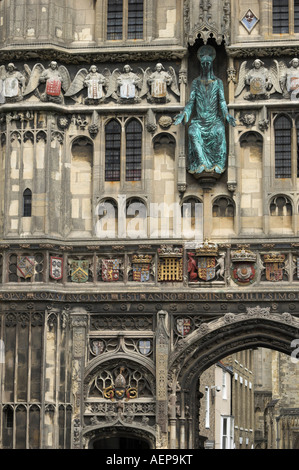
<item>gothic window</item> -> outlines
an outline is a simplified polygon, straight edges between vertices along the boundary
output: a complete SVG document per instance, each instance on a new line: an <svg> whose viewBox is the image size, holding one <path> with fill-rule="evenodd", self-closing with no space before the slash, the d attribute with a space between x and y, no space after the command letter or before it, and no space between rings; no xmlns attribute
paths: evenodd
<svg viewBox="0 0 299 470"><path fill-rule="evenodd" d="M273 0L272 5L272 28L273 34L291 34L299 32L299 0Z"/></svg>
<svg viewBox="0 0 299 470"><path fill-rule="evenodd" d="M136 119L130 119L123 128L120 123L115 119L111 119L106 126L105 135L105 181L140 181L142 173L142 124Z"/></svg>
<svg viewBox="0 0 299 470"><path fill-rule="evenodd" d="M107 17L107 39L110 40L135 39L143 39L143 0L108 0Z"/></svg>
<svg viewBox="0 0 299 470"><path fill-rule="evenodd" d="M285 116L279 116L275 121L274 127L275 137L275 178L290 178L292 175L292 157L291 140L292 124L290 120Z"/></svg>
<svg viewBox="0 0 299 470"><path fill-rule="evenodd" d="M134 119L127 124L126 129L126 181L136 181L141 180L141 165L142 143L142 127L139 121Z"/></svg>
<svg viewBox="0 0 299 470"><path fill-rule="evenodd" d="M24 192L23 195L23 217L31 217L32 213L32 194L31 190L27 188Z"/></svg>
<svg viewBox="0 0 299 470"><path fill-rule="evenodd" d="M121 127L117 120L112 120L106 125L105 140L105 181L120 181L120 162L121 140Z"/></svg>

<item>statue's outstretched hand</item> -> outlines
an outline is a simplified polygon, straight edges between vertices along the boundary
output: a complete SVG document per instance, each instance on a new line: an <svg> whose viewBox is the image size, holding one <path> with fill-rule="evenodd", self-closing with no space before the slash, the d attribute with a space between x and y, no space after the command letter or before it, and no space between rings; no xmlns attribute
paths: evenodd
<svg viewBox="0 0 299 470"><path fill-rule="evenodd" d="M232 125L234 128L236 125L236 121L234 117L232 115L228 114L227 113L226 119L230 125Z"/></svg>
<svg viewBox="0 0 299 470"><path fill-rule="evenodd" d="M179 124L183 122L185 117L185 113L180 113L179 115L175 116L174 121L174 125L175 125Z"/></svg>

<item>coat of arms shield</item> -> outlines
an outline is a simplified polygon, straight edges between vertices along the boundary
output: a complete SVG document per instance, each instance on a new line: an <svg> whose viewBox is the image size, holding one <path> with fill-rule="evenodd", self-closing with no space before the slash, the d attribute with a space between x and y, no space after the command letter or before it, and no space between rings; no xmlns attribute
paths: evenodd
<svg viewBox="0 0 299 470"><path fill-rule="evenodd" d="M17 259L17 275L20 277L25 279L30 278L35 274L35 261L34 256L18 256Z"/></svg>
<svg viewBox="0 0 299 470"><path fill-rule="evenodd" d="M176 324L177 330L180 335L184 337L188 335L190 333L191 329L191 320L188 318L179 318L178 320L177 318Z"/></svg>
<svg viewBox="0 0 299 470"><path fill-rule="evenodd" d="M46 85L46 94L52 96L59 96L61 92L61 82L59 79L55 78L51 78L47 80Z"/></svg>
<svg viewBox="0 0 299 470"><path fill-rule="evenodd" d="M265 93L265 79L262 77L255 77L251 79L250 84L250 91L253 95L257 95Z"/></svg>
<svg viewBox="0 0 299 470"><path fill-rule="evenodd" d="M70 264L71 268L71 278L72 282L83 283L88 281L89 273L89 261L87 260L71 260Z"/></svg>
<svg viewBox="0 0 299 470"><path fill-rule="evenodd" d="M150 274L150 265L148 264L134 264L133 267L133 280L136 281L141 282L145 282L149 280Z"/></svg>
<svg viewBox="0 0 299 470"><path fill-rule="evenodd" d="M150 353L151 349L151 344L150 340L139 340L138 345L139 350L142 355L148 355Z"/></svg>
<svg viewBox="0 0 299 470"><path fill-rule="evenodd" d="M206 257L200 257L198 260L198 277L203 280L208 281L214 279L214 278L216 274L216 259L217 258L208 256Z"/></svg>
<svg viewBox="0 0 299 470"><path fill-rule="evenodd" d="M63 275L63 258L61 257L50 256L50 277L53 279L57 280L62 279Z"/></svg>
<svg viewBox="0 0 299 470"><path fill-rule="evenodd" d="M4 96L9 97L14 97L18 95L19 89L19 83L16 77L7 77L4 82Z"/></svg>
<svg viewBox="0 0 299 470"><path fill-rule="evenodd" d="M103 97L103 93L102 84L96 79L86 80L87 86L88 98L93 99L99 99Z"/></svg>
<svg viewBox="0 0 299 470"><path fill-rule="evenodd" d="M153 97L157 98L161 98L166 97L167 91L167 85L164 79L159 79L155 78L151 86L151 93Z"/></svg>
<svg viewBox="0 0 299 470"><path fill-rule="evenodd" d="M256 272L255 270L255 266L253 264L244 262L245 263L234 263L233 272L233 278L237 283L244 284L250 283L254 280Z"/></svg>
<svg viewBox="0 0 299 470"><path fill-rule="evenodd" d="M285 255L281 254L272 254L268 255L264 255L264 259L266 271L265 275L267 280L273 282L277 282L283 280L284 264L285 259Z"/></svg>
<svg viewBox="0 0 299 470"><path fill-rule="evenodd" d="M118 281L119 280L119 276L120 260L118 259L105 259L103 260L102 261L102 280L108 282Z"/></svg>

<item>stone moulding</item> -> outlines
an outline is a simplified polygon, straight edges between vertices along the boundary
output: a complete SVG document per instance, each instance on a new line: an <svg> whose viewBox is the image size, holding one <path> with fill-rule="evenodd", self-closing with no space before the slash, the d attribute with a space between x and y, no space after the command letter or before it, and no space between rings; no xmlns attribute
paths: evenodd
<svg viewBox="0 0 299 470"><path fill-rule="evenodd" d="M299 318L296 317L287 312L281 314L277 313L272 313L270 307L261 307L257 306L255 307L248 307L244 313L237 314L227 313L219 319L207 323L203 323L193 332L179 341L176 347L176 351L170 356L170 364L175 363L183 353L183 352L191 347L195 347L199 339L204 341L204 337L209 334L215 332L225 326L230 325L236 325L245 321L252 320L265 320L274 323L291 326L299 331Z"/></svg>
<svg viewBox="0 0 299 470"><path fill-rule="evenodd" d="M281 43L270 46L266 43L262 44L261 43L253 45L249 47L241 43L237 46L226 46L226 52L229 57L236 58L247 58L245 59L260 57L271 57L294 56L298 56L299 52L299 45L282 42Z"/></svg>
<svg viewBox="0 0 299 470"><path fill-rule="evenodd" d="M48 61L49 60L56 60L67 64L100 63L122 62L131 61L138 62L136 61L173 60L179 60L184 58L189 50L185 47L176 46L174 50L172 46L155 46L155 50L148 46L144 45L141 51L133 47L122 51L113 49L105 49L101 48L101 52L99 52L99 48L77 49L65 51L59 49L54 46L42 45L34 45L34 52L31 48L25 49L23 45L15 44L13 49L8 49L0 51L0 56L1 62L21 60L28 60L35 59Z"/></svg>

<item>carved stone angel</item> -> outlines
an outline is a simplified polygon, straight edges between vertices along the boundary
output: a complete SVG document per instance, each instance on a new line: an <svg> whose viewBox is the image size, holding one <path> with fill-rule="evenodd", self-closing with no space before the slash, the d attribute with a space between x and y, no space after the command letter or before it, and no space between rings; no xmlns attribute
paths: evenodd
<svg viewBox="0 0 299 470"><path fill-rule="evenodd" d="M58 66L57 61L51 61L48 68L46 70L43 65L39 63L35 64L33 68L26 88L24 94L26 96L35 91L37 91L37 94L42 101L51 101L57 103L62 103L64 99L62 91L67 91L70 85L70 77L68 71L65 66ZM40 94L38 90L39 85L44 83L45 85L44 93Z"/></svg>
<svg viewBox="0 0 299 470"><path fill-rule="evenodd" d="M265 67L263 62L259 59L255 59L250 70L247 66L247 61L244 61L241 65L239 72L239 81L235 93L235 97L238 97L242 92L245 87L249 88L248 92L244 94L244 99L248 100L261 99L269 99L271 94L276 93L274 92L282 93L282 91L279 80L279 64L275 59L269 70Z"/></svg>
<svg viewBox="0 0 299 470"><path fill-rule="evenodd" d="M106 97L111 98L120 103L129 102L140 102L140 91L142 87L144 76L144 72L140 67L137 73L134 73L130 65L126 64L124 67L122 73L119 69L115 69L109 77L109 85L107 91Z"/></svg>
<svg viewBox="0 0 299 470"><path fill-rule="evenodd" d="M23 93L25 86L25 76L20 72L16 68L13 63L8 63L7 70L3 64L0 68L0 104L7 102L14 102L19 101L23 99Z"/></svg>
<svg viewBox="0 0 299 470"><path fill-rule="evenodd" d="M108 85L108 70L104 71L105 75L99 73L96 65L92 65L88 71L84 68L79 70L76 75L69 88L65 94L66 97L73 97L79 93L85 88L87 88L87 97L85 100L85 104L94 104L97 102L101 101L105 98L105 94L103 88L106 88Z"/></svg>
<svg viewBox="0 0 299 470"><path fill-rule="evenodd" d="M142 85L143 77L143 73L136 74L130 66L131 65L126 64L123 69L123 73L119 74L117 81L117 89L118 87L117 93L119 97L120 101L125 102L129 100L133 100L136 102L140 102L140 99L138 95L138 90L140 90Z"/></svg>
<svg viewBox="0 0 299 470"><path fill-rule="evenodd" d="M297 96L299 93L299 58L293 58L289 63L289 67L286 67L284 63L280 63L280 67L281 73L280 78L280 82L284 98L290 99L293 101L298 99Z"/></svg>
<svg viewBox="0 0 299 470"><path fill-rule="evenodd" d="M149 102L169 102L170 98L168 92L168 86L174 94L178 96L180 95L176 74L174 69L170 66L167 72L164 67L161 63L157 63L155 67L154 73L150 68L146 69L145 74L144 87L141 93L142 97L146 92Z"/></svg>

